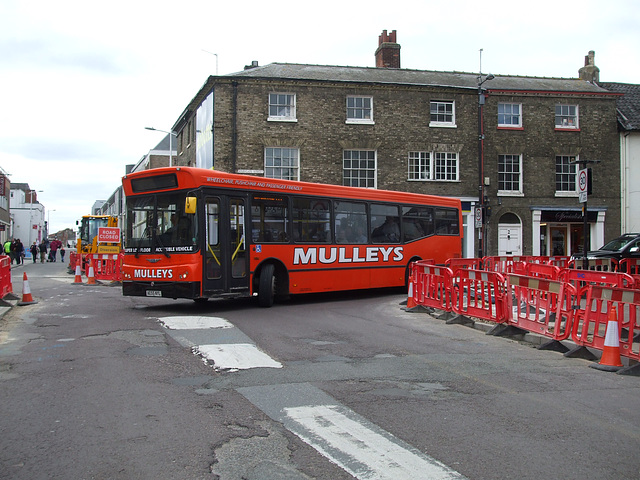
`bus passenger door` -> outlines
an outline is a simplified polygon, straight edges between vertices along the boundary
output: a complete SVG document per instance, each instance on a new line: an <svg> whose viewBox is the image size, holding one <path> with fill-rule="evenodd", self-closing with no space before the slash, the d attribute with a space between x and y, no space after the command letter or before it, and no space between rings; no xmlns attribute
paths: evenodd
<svg viewBox="0 0 640 480"><path fill-rule="evenodd" d="M228 200L228 223L229 227L228 232L228 237L225 242L229 247L229 256L228 260L230 269L228 287L231 291L248 290L248 255L246 247L245 228L245 200L242 198L229 197Z"/></svg>
<svg viewBox="0 0 640 480"><path fill-rule="evenodd" d="M203 250L204 259L203 286L204 293L227 293L237 291L248 290L248 259L245 244L245 202L244 198L226 197L208 197L205 201L205 244Z"/></svg>

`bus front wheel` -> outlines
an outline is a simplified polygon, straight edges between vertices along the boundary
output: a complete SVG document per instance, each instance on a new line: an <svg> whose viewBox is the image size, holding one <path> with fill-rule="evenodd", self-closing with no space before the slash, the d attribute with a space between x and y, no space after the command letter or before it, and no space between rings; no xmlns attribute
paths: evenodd
<svg viewBox="0 0 640 480"><path fill-rule="evenodd" d="M274 276L275 269L273 264L266 264L262 269L259 280L258 302L261 307L270 307L274 304L275 290L275 274Z"/></svg>

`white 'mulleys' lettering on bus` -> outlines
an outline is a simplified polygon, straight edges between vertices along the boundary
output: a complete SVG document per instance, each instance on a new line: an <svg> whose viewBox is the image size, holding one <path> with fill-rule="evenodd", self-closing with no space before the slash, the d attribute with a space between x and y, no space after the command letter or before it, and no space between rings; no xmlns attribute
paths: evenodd
<svg viewBox="0 0 640 480"><path fill-rule="evenodd" d="M173 278L173 269L134 269L134 278L164 279L169 279Z"/></svg>
<svg viewBox="0 0 640 480"><path fill-rule="evenodd" d="M360 247L354 247L350 256L346 247L322 247L294 248L294 255L293 264L298 265L317 264L318 262L323 264L342 263L377 262L402 261L404 257L403 252L403 247L399 246L395 247L366 247L366 251L361 254Z"/></svg>

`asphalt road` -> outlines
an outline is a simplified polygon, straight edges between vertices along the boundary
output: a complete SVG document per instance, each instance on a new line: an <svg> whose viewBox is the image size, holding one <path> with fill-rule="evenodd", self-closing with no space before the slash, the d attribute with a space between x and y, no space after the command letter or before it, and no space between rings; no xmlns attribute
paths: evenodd
<svg viewBox="0 0 640 480"><path fill-rule="evenodd" d="M203 306L189 301L122 297L120 287L107 285L75 285L64 264L56 263L13 267L13 287L20 297L24 270L37 304L8 309L0 321L0 478L15 479L297 479L540 479L640 479L640 411L637 407L640 379L591 369L587 360L565 358L559 353L538 350L529 344L485 335L481 330L446 323L424 313L405 313L399 304L407 297L395 290L298 297L264 310L251 300L211 302Z"/></svg>

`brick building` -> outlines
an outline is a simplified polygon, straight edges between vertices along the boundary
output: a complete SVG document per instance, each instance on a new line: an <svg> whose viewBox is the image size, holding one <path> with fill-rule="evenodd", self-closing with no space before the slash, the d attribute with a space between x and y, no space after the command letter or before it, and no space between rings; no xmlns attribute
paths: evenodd
<svg viewBox="0 0 640 480"><path fill-rule="evenodd" d="M583 246L583 218L576 185L579 162L600 161L593 165L593 192L588 201L588 240L592 249L620 233L620 150L616 122L616 95L584 79L545 78L401 69L396 33L381 33L374 68L308 65L275 63L260 67L257 62L234 74L210 77L173 126L177 136L177 165L189 165L253 175L452 196L462 199L465 219L465 256L508 254L540 255L576 253ZM484 211L483 222L477 223L476 210Z"/></svg>

